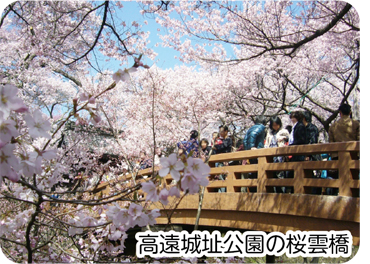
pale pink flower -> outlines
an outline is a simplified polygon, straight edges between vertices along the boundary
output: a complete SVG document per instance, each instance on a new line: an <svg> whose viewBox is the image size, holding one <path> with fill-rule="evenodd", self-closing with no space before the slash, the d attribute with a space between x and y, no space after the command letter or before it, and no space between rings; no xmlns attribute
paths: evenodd
<svg viewBox="0 0 370 264"><path fill-rule="evenodd" d="M13 180L16 176L13 173L13 169L17 170L19 166L19 162L17 158L15 156L13 152L15 148L16 147L12 144L7 144L0 149L0 175L3 176L8 176L10 173Z"/></svg>
<svg viewBox="0 0 370 264"><path fill-rule="evenodd" d="M121 70L123 69L120 69L112 75L114 81L117 83L120 81L122 81L124 82L129 80L130 78L130 73L137 71L137 69L133 67L130 67L132 68Z"/></svg>
<svg viewBox="0 0 370 264"><path fill-rule="evenodd" d="M199 185L204 186L204 187L208 186L209 182L208 178L206 177L202 177L199 181Z"/></svg>
<svg viewBox="0 0 370 264"><path fill-rule="evenodd" d="M8 142L5 142L0 139L0 149L5 146Z"/></svg>
<svg viewBox="0 0 370 264"><path fill-rule="evenodd" d="M153 209L148 215L149 220L148 224L151 225L157 224L156 223L156 218L160 216L161 214L158 212L161 210L157 209Z"/></svg>
<svg viewBox="0 0 370 264"><path fill-rule="evenodd" d="M180 190L175 186L174 186L170 188L168 196L176 196L178 199L180 196Z"/></svg>
<svg viewBox="0 0 370 264"><path fill-rule="evenodd" d="M142 190L147 193L146 200L149 201L157 202L159 198L157 193L157 189L155 185L152 181L150 181L142 183Z"/></svg>
<svg viewBox="0 0 370 264"><path fill-rule="evenodd" d="M208 176L210 172L210 167L206 164L200 159L197 159L190 157L187 160L187 171L192 174L196 177L199 178Z"/></svg>
<svg viewBox="0 0 370 264"><path fill-rule="evenodd" d="M96 100L96 98L95 97L91 97L88 99L88 103L93 104L95 104Z"/></svg>
<svg viewBox="0 0 370 264"><path fill-rule="evenodd" d="M19 105L14 111L18 113L21 113L28 112L29 108L27 106L23 105Z"/></svg>
<svg viewBox="0 0 370 264"><path fill-rule="evenodd" d="M83 228L76 227L70 226L68 230L68 234L71 236L74 236L76 234L82 234L83 232ZM71 222L70 220L70 224L76 224L76 222Z"/></svg>
<svg viewBox="0 0 370 264"><path fill-rule="evenodd" d="M193 194L198 193L199 189L198 179L193 175L189 173L185 173L181 181L181 188L184 190L188 190L189 192L189 194Z"/></svg>
<svg viewBox="0 0 370 264"><path fill-rule="evenodd" d="M17 92L18 92L18 88L13 85L8 84L4 85L0 85L0 108L1 110L4 114L4 118L7 118L12 110L15 111L23 111L28 108L24 105L24 104L22 100L16 96Z"/></svg>
<svg viewBox="0 0 370 264"><path fill-rule="evenodd" d="M56 184L57 182L58 184L58 180L57 177L53 177L51 176L47 178L42 182L44 183L46 187L50 188Z"/></svg>
<svg viewBox="0 0 370 264"><path fill-rule="evenodd" d="M6 120L4 117L4 113L0 111L0 138L1 142L8 142L10 141L12 137L17 137L19 134L16 128L15 127L16 123L13 120L9 119Z"/></svg>
<svg viewBox="0 0 370 264"><path fill-rule="evenodd" d="M101 117L95 113L91 113L91 122L95 125L96 125L101 121Z"/></svg>
<svg viewBox="0 0 370 264"><path fill-rule="evenodd" d="M20 176L18 173L17 173L12 169L10 169L7 175L7 178L13 182L17 182L19 180Z"/></svg>
<svg viewBox="0 0 370 264"><path fill-rule="evenodd" d="M140 227L142 227L148 225L149 219L148 215L144 214L141 214L137 216L134 219L136 224Z"/></svg>
<svg viewBox="0 0 370 264"><path fill-rule="evenodd" d="M168 203L168 199L169 193L167 189L165 188L161 190L159 194L159 200L163 205L167 205Z"/></svg>
<svg viewBox="0 0 370 264"><path fill-rule="evenodd" d="M39 176L42 172L42 159L49 160L53 159L57 157L56 150L52 149L51 150L39 151L39 153L34 152L27 154L22 157L21 164L22 171L24 175L29 177L33 175L33 173L39 174Z"/></svg>
<svg viewBox="0 0 370 264"><path fill-rule="evenodd" d="M96 219L92 217L88 216L84 218L83 218L82 222L83 226L89 226L87 227L95 226L96 224Z"/></svg>
<svg viewBox="0 0 370 264"><path fill-rule="evenodd" d="M122 209L116 213L113 217L113 224L116 226L126 225L130 225L132 224L132 220L133 216L130 215L128 210L126 209Z"/></svg>
<svg viewBox="0 0 370 264"><path fill-rule="evenodd" d="M134 217L137 216L141 215L142 213L142 206L134 203L131 203L128 211L129 214Z"/></svg>
<svg viewBox="0 0 370 264"><path fill-rule="evenodd" d="M22 160L20 164L21 164L22 174L27 177L31 177L35 172L35 167L33 162L26 160Z"/></svg>
<svg viewBox="0 0 370 264"><path fill-rule="evenodd" d="M81 102L89 100L89 94L85 92L83 93L82 93L78 96L80 96L80 100Z"/></svg>
<svg viewBox="0 0 370 264"><path fill-rule="evenodd" d="M43 137L50 139L51 137L49 133L48 132L51 128L49 121L45 120L44 121L43 115L40 110L35 110L33 114L33 118L30 114L27 114L24 118L26 122L29 129L29 133L32 138Z"/></svg>
<svg viewBox="0 0 370 264"><path fill-rule="evenodd" d="M179 181L180 177L180 172L183 168L184 170L184 163L180 160L177 159L177 155L175 153L171 153L168 158L164 157L161 158L160 161L162 167L159 171L159 176L164 177L169 173L170 173L173 179L177 181Z"/></svg>
<svg viewBox="0 0 370 264"><path fill-rule="evenodd" d="M108 206L108 208L106 212L106 214L108 218L109 219L113 219L115 215L116 215L121 211L121 207L116 203L115 204L114 202L112 206Z"/></svg>
<svg viewBox="0 0 370 264"><path fill-rule="evenodd" d="M108 235L108 239L112 240L116 240L120 239L120 238L122 235L121 231L117 230L113 232Z"/></svg>

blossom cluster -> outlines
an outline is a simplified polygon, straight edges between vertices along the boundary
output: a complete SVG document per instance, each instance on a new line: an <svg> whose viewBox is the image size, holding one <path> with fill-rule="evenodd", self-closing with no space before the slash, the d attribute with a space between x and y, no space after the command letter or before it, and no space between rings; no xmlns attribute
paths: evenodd
<svg viewBox="0 0 370 264"><path fill-rule="evenodd" d="M170 174L176 184L169 189L165 188L159 191L158 187L156 185L152 180L142 183L142 190L147 193L145 200L155 202L160 201L163 205L168 205L168 197L173 196L180 198L180 190L190 194L195 194L199 192L200 186L207 186L209 183L208 178L210 170L209 165L204 163L201 159L190 157L183 155L179 157L174 152L167 157L162 157L160 160L161 167L158 173L162 178Z"/></svg>
<svg viewBox="0 0 370 264"><path fill-rule="evenodd" d="M17 182L22 174L26 177L31 177L34 173L41 174L42 170L42 160L49 160L55 158L55 151L51 150L41 150L31 143L39 138L51 139L49 132L51 128L49 121L45 119L44 114L38 109L32 112L28 108L24 103L22 99L17 96L18 90L16 86L10 84L0 85L0 172L0 177L6 177L13 182Z"/></svg>

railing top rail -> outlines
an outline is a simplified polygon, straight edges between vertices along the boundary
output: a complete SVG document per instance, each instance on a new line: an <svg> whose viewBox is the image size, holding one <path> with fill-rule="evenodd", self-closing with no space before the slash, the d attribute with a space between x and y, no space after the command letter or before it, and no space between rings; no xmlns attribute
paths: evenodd
<svg viewBox="0 0 370 264"><path fill-rule="evenodd" d="M308 155L325 153L346 152L360 152L360 141L353 141L351 142L329 143L306 145L291 146L275 148L268 148L253 150L247 150L229 153L219 154L211 156L209 162L211 166L216 162L233 161L257 158L262 157L282 156L299 155ZM95 193L105 188L112 183L126 181L131 180L136 173L132 173L130 174L123 175L111 181L100 184L95 190ZM143 176L147 176L152 174L154 168L149 168L142 170L138 171L136 175L138 177ZM157 165L154 169L157 173L160 167Z"/></svg>
<svg viewBox="0 0 370 264"><path fill-rule="evenodd" d="M266 148L254 150L247 150L229 153L226 153L214 155L211 156L209 162L211 163L235 160L240 160L257 158L262 157L280 156L301 155L307 155L328 153L355 151L360 151L360 141L353 141L351 142L327 143L306 145L288 146L284 147L270 148Z"/></svg>

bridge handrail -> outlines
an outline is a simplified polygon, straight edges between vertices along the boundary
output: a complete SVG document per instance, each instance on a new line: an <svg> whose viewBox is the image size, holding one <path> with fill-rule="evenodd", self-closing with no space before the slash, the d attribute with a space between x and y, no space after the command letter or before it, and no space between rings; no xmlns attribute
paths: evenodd
<svg viewBox="0 0 370 264"><path fill-rule="evenodd" d="M291 146L276 148L269 148L212 155L209 161L211 167L210 178L210 185L206 187L206 192L212 192L220 188L226 188L228 192L240 192L242 187L247 188L248 192L251 187L257 187L257 193L264 193L273 192L273 187L280 186L288 186L293 188L295 194L310 194L313 188L339 188L339 196L359 197L359 172L360 166L359 161L360 141L354 141L352 142L328 143L307 145ZM309 161L293 162L273 163L273 156L280 156L303 155L324 154L322 153L337 154L339 160L325 161ZM339 175L338 179L328 179L312 178L312 170L337 170ZM215 163L220 162L237 161L258 158L258 164L239 165L219 167L215 167ZM294 171L294 178L281 179L273 178L273 171ZM257 172L257 179L241 179L241 173ZM139 180L143 176L148 176L152 174L153 169L149 168L144 170L139 171L137 175ZM119 177L112 182L128 181L132 179L132 174ZM212 181L217 174L227 174L226 180L222 181ZM96 191L100 191L108 187L111 183L107 182L99 185ZM172 181L170 174L165 177L168 184ZM159 171L159 167L155 167L155 171Z"/></svg>

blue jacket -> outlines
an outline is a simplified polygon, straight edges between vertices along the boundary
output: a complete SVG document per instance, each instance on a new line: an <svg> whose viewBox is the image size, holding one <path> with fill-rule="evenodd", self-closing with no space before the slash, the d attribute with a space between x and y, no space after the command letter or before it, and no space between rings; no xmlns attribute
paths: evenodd
<svg viewBox="0 0 370 264"><path fill-rule="evenodd" d="M256 124L250 128L244 138L243 142L244 148L245 150L249 150L254 147L259 148L257 149L264 148L264 142L266 133L265 130L265 126L261 124Z"/></svg>
<svg viewBox="0 0 370 264"><path fill-rule="evenodd" d="M198 158L199 156L199 144L197 140L193 138L188 141L184 141L177 143L178 148L180 148L184 150L186 154L187 157L192 150L193 152L192 157L194 158Z"/></svg>

